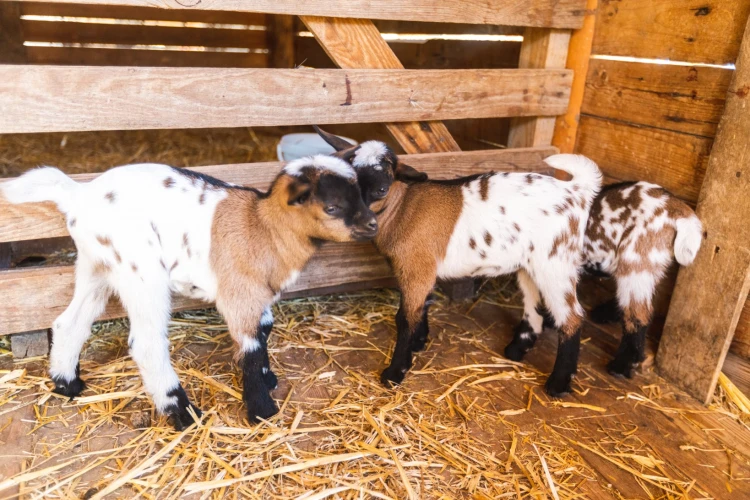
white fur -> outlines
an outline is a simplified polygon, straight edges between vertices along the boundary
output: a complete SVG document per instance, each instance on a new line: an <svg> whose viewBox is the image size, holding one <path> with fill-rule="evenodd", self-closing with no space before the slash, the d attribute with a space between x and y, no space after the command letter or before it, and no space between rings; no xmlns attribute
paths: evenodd
<svg viewBox="0 0 750 500"><path fill-rule="evenodd" d="M272 311L270 307L266 307L268 308L265 308L261 317L260 324L264 326L266 326L273 325L274 321L274 317Z"/></svg>
<svg viewBox="0 0 750 500"><path fill-rule="evenodd" d="M260 349L261 345L259 341L254 337L253 337L247 335L242 338L242 344L241 349L243 353L250 353Z"/></svg>
<svg viewBox="0 0 750 500"><path fill-rule="evenodd" d="M311 167L319 170L328 171L340 176L351 179L356 178L356 174L351 165L341 159L330 156L322 155L315 155L315 156L296 159L286 165L283 170L286 174L294 176L300 176L302 169Z"/></svg>
<svg viewBox="0 0 750 500"><path fill-rule="evenodd" d="M677 232L674 245L674 251L675 257L678 263L685 266L691 264L694 260L701 245L703 229L701 221L696 216L692 217L680 219L675 222Z"/></svg>
<svg viewBox="0 0 750 500"><path fill-rule="evenodd" d="M382 170L381 160L385 157L388 148L387 145L379 141L372 140L362 143L356 152L352 164L356 167L371 167L377 170Z"/></svg>
<svg viewBox="0 0 750 500"><path fill-rule="evenodd" d="M16 204L30 202L54 201L62 213L67 213L76 194L78 184L58 169L51 167L44 167L31 170L11 182L0 183L0 193L11 203Z"/></svg>

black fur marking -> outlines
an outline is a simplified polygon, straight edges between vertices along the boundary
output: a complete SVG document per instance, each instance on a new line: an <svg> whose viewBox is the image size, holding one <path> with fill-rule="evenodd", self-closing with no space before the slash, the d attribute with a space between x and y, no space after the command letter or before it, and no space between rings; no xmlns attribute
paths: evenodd
<svg viewBox="0 0 750 500"><path fill-rule="evenodd" d="M188 397L181 385L178 385L167 393L167 397L176 397L177 402L164 409L164 413L168 416L171 423L177 431L181 431L195 422L188 409L192 408L197 417L201 416L202 412L190 402Z"/></svg>
<svg viewBox="0 0 750 500"><path fill-rule="evenodd" d="M602 270L600 263L590 264L592 263L586 263L583 267L583 271L590 276L604 278L611 278L612 276L608 273Z"/></svg>
<svg viewBox="0 0 750 500"><path fill-rule="evenodd" d="M622 312L616 299L612 299L608 301L598 305L593 309L591 311L589 315L591 320L595 323L600 324L609 324L619 322L622 317Z"/></svg>
<svg viewBox="0 0 750 500"><path fill-rule="evenodd" d="M495 174L494 172L485 173L475 174L468 176L451 179L430 179L423 182L426 182L441 185L453 186L458 185L463 185L468 184L483 177L487 177L488 178Z"/></svg>
<svg viewBox="0 0 750 500"><path fill-rule="evenodd" d="M564 338L560 333L557 356L553 370L545 384L545 392L552 397L562 397L571 392L571 383L573 375L577 372L577 367L580 348L580 329L568 338Z"/></svg>
<svg viewBox="0 0 750 500"><path fill-rule="evenodd" d="M75 377L72 381L66 381L59 377L51 377L55 385L53 392L59 394L72 398L79 396L86 386L84 381L80 377L80 364L77 364L76 368Z"/></svg>
<svg viewBox="0 0 750 500"><path fill-rule="evenodd" d="M432 302L430 297L424 304L422 319L415 329L414 333L411 335L410 348L412 352L421 352L426 346L429 334L428 313L429 307Z"/></svg>
<svg viewBox="0 0 750 500"><path fill-rule="evenodd" d="M397 340L390 366L385 369L381 375L381 383L387 387L401 384L407 371L412 367L412 344L410 327L406 319L402 300L401 304L396 316Z"/></svg>
<svg viewBox="0 0 750 500"><path fill-rule="evenodd" d="M525 355L534 345L538 336L533 330L527 319L523 319L514 329L514 338L506 347L504 351L505 357L513 361L521 361ZM523 339L521 336L522 334L527 334Z"/></svg>
<svg viewBox="0 0 750 500"><path fill-rule="evenodd" d="M613 360L608 363L607 370L612 376L632 378L635 370L638 366L645 358L645 341L648 325L636 326L635 332L627 332L623 326L623 337Z"/></svg>
<svg viewBox="0 0 750 500"><path fill-rule="evenodd" d="M259 197L264 198L268 196L268 193L265 193L257 189L250 187L231 185L223 181L199 172L183 168L170 167L176 172L188 178L202 181L208 185L218 188L227 189L232 189L255 192Z"/></svg>
<svg viewBox="0 0 750 500"><path fill-rule="evenodd" d="M267 350L266 337L259 332L258 339L260 347L254 351L245 353L243 364L243 401L245 402L248 419L251 423L259 423L261 418L266 420L279 412L275 402L271 397L262 372L267 356Z"/></svg>
<svg viewBox="0 0 750 500"><path fill-rule="evenodd" d="M270 369L270 361L267 348L265 350L263 373L263 379L265 384L269 391L275 390L278 386L278 379L274 372ZM272 329L273 325L272 323L266 324L260 323L260 334L264 337L266 345Z"/></svg>

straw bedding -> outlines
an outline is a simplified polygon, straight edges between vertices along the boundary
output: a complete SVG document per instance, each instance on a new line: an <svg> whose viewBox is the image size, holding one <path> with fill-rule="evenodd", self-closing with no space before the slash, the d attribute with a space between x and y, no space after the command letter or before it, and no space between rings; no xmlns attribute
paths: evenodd
<svg viewBox="0 0 750 500"><path fill-rule="evenodd" d="M88 386L81 399L70 401L50 393L42 359L13 364L6 355L0 373L0 449L7 471L22 463L22 469L0 476L0 498L18 494L24 498L180 498L389 498L573 498L618 495L618 485L607 485L583 457L596 455L633 481L645 497L672 498L700 496L691 479L669 465L637 430L617 418L618 413L578 397L555 403L542 394L543 375L531 364L512 363L496 353L507 340L519 307L515 288L508 280L486 283L476 303L451 305L441 297L432 316L432 340L400 390L383 389L377 380L393 341L392 321L397 305L397 294L389 290L285 301L276 306L276 324L269 347L281 387L273 393L281 408L281 414L257 426L248 426L243 414L239 371L232 361L232 346L221 317L213 309L176 314L170 326L174 364L191 399L205 411L201 423L179 434L161 417L155 415L143 391L136 367L127 354L127 322L122 320L99 323L82 356L81 370ZM616 400L660 410L660 387L652 384L635 393L605 387ZM607 377L583 365L577 384L578 395L602 388ZM739 422L746 418L730 392L723 387L715 410Z"/></svg>

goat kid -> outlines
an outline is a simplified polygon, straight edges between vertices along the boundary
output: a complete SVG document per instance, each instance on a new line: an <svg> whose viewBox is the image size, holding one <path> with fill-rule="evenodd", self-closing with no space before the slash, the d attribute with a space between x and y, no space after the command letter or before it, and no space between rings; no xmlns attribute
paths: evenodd
<svg viewBox="0 0 750 500"><path fill-rule="evenodd" d="M65 215L68 229L78 249L74 296L70 306L55 320L49 370L57 392L74 398L85 388L79 371L79 356L84 343L90 335L92 322L102 313L112 292L118 295L130 318L129 348L158 412L168 415L177 429L187 426L200 411L191 404L171 364L167 334L172 292L216 303L237 346L243 372L243 397L250 422L269 417L279 411L269 393L278 382L269 365L266 340L273 322L270 307L282 290L291 285L322 240L345 241L373 239L378 228L374 215L362 201L354 170L345 161L322 155L287 163L267 193L232 185L192 171L158 164L130 165L111 169L89 183L78 184L54 167L38 168L0 186L3 195L12 203L53 201Z"/></svg>
<svg viewBox="0 0 750 500"><path fill-rule="evenodd" d="M545 160L548 165L573 175L571 182L533 173L490 173L444 181L426 180L426 175L401 162L386 144L371 140L355 147L318 129L320 134L337 150L336 156L351 162L355 169L365 202L372 203L380 228L374 244L390 262L401 289L401 303L396 318L398 337L390 366L382 373L381 380L385 385L401 383L412 362L412 353L424 349L428 334L428 298L437 278L450 279L518 273L525 304L535 306L543 298L560 332L556 363L545 387L550 396L560 396L570 392L571 378L576 373L583 311L577 299L576 290L586 223L591 204L601 186L601 174L594 162L578 155L554 155ZM512 359L520 359L521 350L511 348L505 352Z"/></svg>
<svg viewBox="0 0 750 500"><path fill-rule="evenodd" d="M632 378L634 371L645 358L645 337L653 315L653 299L656 288L673 260L686 267L694 261L703 239L703 228L701 222L690 207L660 186L645 182L624 182L604 187L592 204L584 240L583 267L588 274L615 278L617 290L616 298L597 306L591 313L592 320L601 323L621 321L623 333L620 345L613 360L608 363L607 370L612 375ZM516 328L520 335L526 335L532 346L541 331L539 313L535 310L527 310L528 321L523 322ZM546 317L545 326L550 322Z"/></svg>

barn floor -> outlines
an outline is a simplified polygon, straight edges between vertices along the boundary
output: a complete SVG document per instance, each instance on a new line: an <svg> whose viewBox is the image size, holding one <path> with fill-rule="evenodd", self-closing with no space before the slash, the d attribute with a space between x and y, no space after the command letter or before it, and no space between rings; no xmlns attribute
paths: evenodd
<svg viewBox="0 0 750 500"><path fill-rule="evenodd" d="M431 342L400 389L387 392L377 381L395 337L392 325L398 295L388 290L281 302L271 343L272 364L281 382L274 394L282 409L281 415L252 428L244 421L231 345L219 315L209 310L177 314L172 324L173 358L188 395L205 411L200 427L177 434L162 418L154 416L126 347L126 324L122 321L99 323L81 361L82 376L89 384L81 400L69 402L48 392L43 359L14 364L6 354L0 361L0 498L98 498L112 492L112 498L189 498L494 498L750 498L750 429L725 405L706 409L647 370L632 380L612 379L603 368L616 347L609 333L587 324L575 394L561 401L551 401L541 387L554 361L555 340L549 331L521 365L506 361L500 354L520 313L513 287L503 283L487 285L475 303L451 304L441 298L431 314Z"/></svg>

